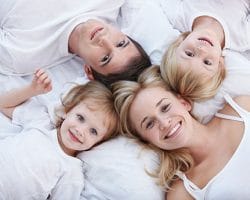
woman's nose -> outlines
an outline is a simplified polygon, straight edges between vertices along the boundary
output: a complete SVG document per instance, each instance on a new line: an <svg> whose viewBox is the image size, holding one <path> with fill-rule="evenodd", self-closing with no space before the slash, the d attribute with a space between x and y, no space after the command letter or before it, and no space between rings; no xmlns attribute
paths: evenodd
<svg viewBox="0 0 250 200"><path fill-rule="evenodd" d="M160 130L164 130L169 128L171 124L171 118L164 118L166 119L161 119L159 120L159 124Z"/></svg>

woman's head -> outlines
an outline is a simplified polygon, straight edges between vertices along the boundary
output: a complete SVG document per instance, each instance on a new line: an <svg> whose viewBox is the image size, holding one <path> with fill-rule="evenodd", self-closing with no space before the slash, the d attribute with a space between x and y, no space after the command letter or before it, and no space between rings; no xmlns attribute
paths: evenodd
<svg viewBox="0 0 250 200"><path fill-rule="evenodd" d="M180 94L184 97L193 100L202 100L210 98L215 95L218 89L225 77L225 71L224 60L221 55L221 51L218 50L219 47L215 47L210 44L210 42L206 41L206 38L193 37L192 35L194 33L186 32L181 35L168 49L163 57L161 65L161 72L163 79L167 82L171 89ZM192 37L188 37L191 35Z"/></svg>
<svg viewBox="0 0 250 200"><path fill-rule="evenodd" d="M96 81L91 81L84 85L79 85L70 90L68 94L63 98L62 103L63 104L61 108L56 111L59 117L57 125L60 131L60 136L61 144L65 147L63 148L79 151L86 150L97 144L114 136L118 133L118 116L114 108L113 99L111 91L102 84ZM60 111L65 114L59 115Z"/></svg>
<svg viewBox="0 0 250 200"><path fill-rule="evenodd" d="M91 19L84 23L78 25L73 31L71 35L69 44L71 52L75 53L81 57L85 61L84 69L89 79L91 80L95 79L100 81L107 85L117 80L130 78L130 74L124 73L131 70L135 73L142 68L150 67L150 59L140 45L136 42L123 33L115 27L102 21L98 20Z"/></svg>
<svg viewBox="0 0 250 200"><path fill-rule="evenodd" d="M144 144L158 151L161 156L161 165L155 174L159 179L159 183L165 186L168 186L168 181L174 177L176 170L182 170L186 171L192 163L189 156L184 149L189 135L185 133L192 130L192 118L189 112L191 109L191 105L186 101L170 91L168 87L161 77L158 66L153 66L142 73L138 78L138 82L126 81L120 81L113 84L113 93L115 97L115 107L120 115L121 129L122 133L131 137L139 138Z"/></svg>

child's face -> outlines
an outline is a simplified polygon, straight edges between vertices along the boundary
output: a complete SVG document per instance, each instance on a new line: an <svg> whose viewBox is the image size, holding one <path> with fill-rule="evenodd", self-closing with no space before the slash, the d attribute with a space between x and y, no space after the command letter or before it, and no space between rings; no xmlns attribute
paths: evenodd
<svg viewBox="0 0 250 200"><path fill-rule="evenodd" d="M67 113L65 119L62 124L59 135L59 140L64 150L72 152L76 152L90 149L93 146L97 143L103 140L104 136L108 133L109 127L109 121L107 115L101 110L96 110L90 109L89 105L91 105L90 100L86 100L74 107L71 111ZM92 105L93 108L93 102Z"/></svg>
<svg viewBox="0 0 250 200"><path fill-rule="evenodd" d="M211 32L202 30L203 31L194 31L189 34L179 46L176 50L176 55L177 61L180 67L186 71L190 70L199 75L204 75L209 78L213 77L215 73L219 71L219 66L220 68L219 62L223 59L221 55L222 53L221 46L217 37Z"/></svg>
<svg viewBox="0 0 250 200"><path fill-rule="evenodd" d="M138 93L131 106L129 116L135 128L142 138L158 147L163 149L168 150L184 147L187 145L187 141L189 137L189 133L193 133L191 122L192 118L189 112L191 108L191 105L183 99L175 97L173 94L160 87L154 87L148 88L142 90Z"/></svg>

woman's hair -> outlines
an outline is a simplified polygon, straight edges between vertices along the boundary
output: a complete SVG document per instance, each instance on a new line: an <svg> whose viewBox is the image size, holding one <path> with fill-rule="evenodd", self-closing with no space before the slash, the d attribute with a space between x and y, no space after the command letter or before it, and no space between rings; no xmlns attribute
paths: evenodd
<svg viewBox="0 0 250 200"><path fill-rule="evenodd" d="M66 95L62 100L62 106L61 106L54 111L56 111L57 121L56 127L59 128L64 120L62 114L63 113L67 114L69 112L76 106L83 102L87 101L88 107L94 111L98 110L99 111L104 112L107 116L105 120L108 120L109 126L108 130L108 134L104 137L103 141L108 139L117 135L119 130L119 123L118 121L119 117L115 110L113 98L111 91L101 83L96 81L90 81L87 83L82 85L78 85L72 88Z"/></svg>
<svg viewBox="0 0 250 200"><path fill-rule="evenodd" d="M133 125L133 123L130 119L130 109L131 105L138 94L142 90L146 88L159 87L166 89L168 91L170 91L167 85L161 77L160 72L159 66L153 66L144 71L139 77L137 82L129 81L118 81L112 85L113 94L115 98L115 107L118 113L119 113L121 125L120 126L120 132L123 134L132 138L139 138L144 145L149 148L156 150L160 156L160 165L157 171L152 175L158 179L158 183L164 187L169 188L170 182L174 179L175 175L178 170L185 171L189 169L192 164L191 156L183 149L170 151L162 150L158 148L151 144L143 138L142 138Z"/></svg>
<svg viewBox="0 0 250 200"><path fill-rule="evenodd" d="M184 98L189 99L193 101L200 101L208 99L214 96L217 92L221 84L225 77L226 73L224 65L224 62L220 62L219 71L212 78L208 79L203 76L199 75L195 73L191 70L184 70L179 64L176 57L176 50L181 43L191 32L185 32L180 35L170 46L163 57L160 67L162 77L167 83L173 91L180 94Z"/></svg>
<svg viewBox="0 0 250 200"><path fill-rule="evenodd" d="M99 81L103 83L105 85L110 88L110 85L115 82L121 80L127 80L136 81L138 77L144 69L149 67L150 65L151 67L151 62L149 57L145 51L139 43L132 39L133 38L128 37L135 46L139 52L139 55L135 56L126 62L126 66L125 66L124 70L117 73L113 73L106 75L101 74L92 68L92 71L94 79Z"/></svg>

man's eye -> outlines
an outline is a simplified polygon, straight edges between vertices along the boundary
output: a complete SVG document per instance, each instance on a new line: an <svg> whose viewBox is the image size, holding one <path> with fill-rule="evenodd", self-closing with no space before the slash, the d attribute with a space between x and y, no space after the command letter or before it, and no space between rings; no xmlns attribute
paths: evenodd
<svg viewBox="0 0 250 200"><path fill-rule="evenodd" d="M153 121L149 121L146 125L146 129L151 129L154 125L154 121L152 120Z"/></svg>
<svg viewBox="0 0 250 200"><path fill-rule="evenodd" d="M104 56L101 60L101 62L105 62L109 59L109 55Z"/></svg>
<svg viewBox="0 0 250 200"><path fill-rule="evenodd" d="M77 118L80 122L84 122L85 120L85 119L82 115L78 114L77 113Z"/></svg>
<svg viewBox="0 0 250 200"><path fill-rule="evenodd" d="M91 128L90 131L91 134L96 135L97 135L97 130L93 128Z"/></svg>
<svg viewBox="0 0 250 200"><path fill-rule="evenodd" d="M117 47L121 47L124 46L125 42L125 40L120 41L117 45Z"/></svg>
<svg viewBox="0 0 250 200"><path fill-rule="evenodd" d="M190 51L185 51L185 54L190 57L194 57L194 54Z"/></svg>
<svg viewBox="0 0 250 200"><path fill-rule="evenodd" d="M209 60L204 60L204 64L208 65L212 65L212 62Z"/></svg>

